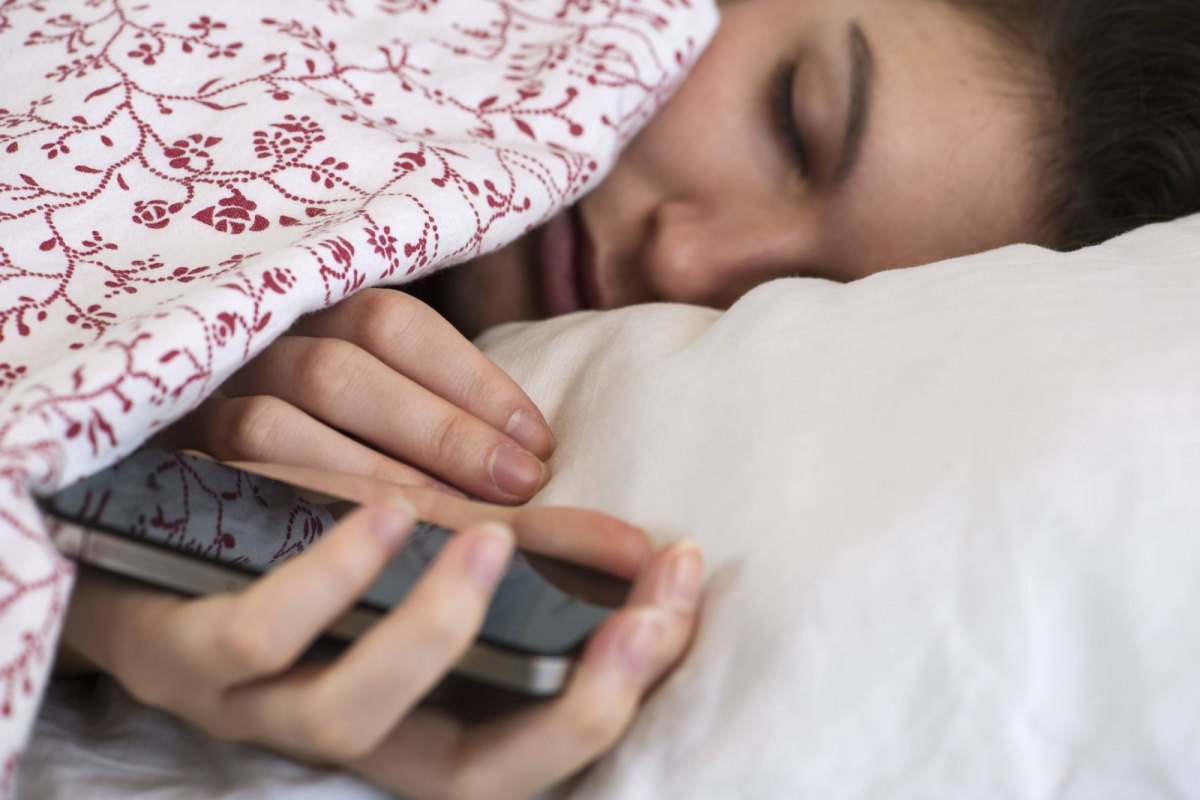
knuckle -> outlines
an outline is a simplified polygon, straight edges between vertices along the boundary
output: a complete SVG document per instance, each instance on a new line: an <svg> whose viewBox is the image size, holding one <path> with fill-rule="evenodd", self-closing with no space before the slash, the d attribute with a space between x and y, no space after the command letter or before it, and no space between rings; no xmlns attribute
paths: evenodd
<svg viewBox="0 0 1200 800"><path fill-rule="evenodd" d="M420 649L431 663L442 663L457 659L468 647L474 635L476 626L473 614L465 612L461 605L454 603L438 603L427 611L417 633Z"/></svg>
<svg viewBox="0 0 1200 800"><path fill-rule="evenodd" d="M242 674L259 675L273 674L287 666L289 660L284 648L276 645L271 634L271 625L255 616L241 612L233 612L228 618L218 634L215 644L216 650L227 663Z"/></svg>
<svg viewBox="0 0 1200 800"><path fill-rule="evenodd" d="M467 407L475 409L517 409L523 404L523 398L506 376L495 370L488 369L474 372L466 376L466 384L463 388ZM501 418L501 423L508 421Z"/></svg>
<svg viewBox="0 0 1200 800"><path fill-rule="evenodd" d="M459 463L467 453L467 445L473 434L471 420L464 412L454 412L440 419L435 425L430 438L431 457L436 464L446 465Z"/></svg>
<svg viewBox="0 0 1200 800"><path fill-rule="evenodd" d="M271 453L277 439L280 419L287 405L285 401L272 396L254 396L227 400L221 406L220 423L212 426L213 434L219 438L219 455L235 458L253 457Z"/></svg>
<svg viewBox="0 0 1200 800"><path fill-rule="evenodd" d="M391 294L398 293L393 290L385 289L377 287L370 287L359 292L343 302L344 306L354 308L357 313L365 308L373 308L377 303L386 302L386 298Z"/></svg>
<svg viewBox="0 0 1200 800"><path fill-rule="evenodd" d="M355 716L327 702L317 700L309 703L299 712L294 733L303 748L311 753L336 762L344 762L359 759L369 754L375 747L375 741L356 721Z"/></svg>
<svg viewBox="0 0 1200 800"><path fill-rule="evenodd" d="M328 553L329 557L321 563L323 591L327 597L334 597L342 599L350 599L358 596L366 589L371 569L378 565L375 557L368 558L361 548L356 548L352 551L344 550ZM370 545L375 545L374 537L363 537L359 542L365 541ZM367 553L373 553L376 549L370 549Z"/></svg>
<svg viewBox="0 0 1200 800"><path fill-rule="evenodd" d="M323 396L333 394L344 385L353 374L353 359L358 349L352 344L344 340L331 338L316 338L307 342L296 357L293 367L293 373L297 383L318 396Z"/></svg>
<svg viewBox="0 0 1200 800"><path fill-rule="evenodd" d="M426 306L406 293L380 289L364 294L354 322L358 339L376 349L389 343L406 339L428 322L430 316L425 313Z"/></svg>
<svg viewBox="0 0 1200 800"><path fill-rule="evenodd" d="M590 752L601 752L611 747L619 738L623 732L629 716L626 712L624 704L613 702L590 702L569 706L567 728L580 747Z"/></svg>

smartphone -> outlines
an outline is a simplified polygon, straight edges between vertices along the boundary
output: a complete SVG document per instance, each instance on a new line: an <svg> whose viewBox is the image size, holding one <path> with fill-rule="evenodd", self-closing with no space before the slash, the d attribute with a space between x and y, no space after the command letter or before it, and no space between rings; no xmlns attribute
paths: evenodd
<svg viewBox="0 0 1200 800"><path fill-rule="evenodd" d="M356 505L198 456L146 449L41 501L57 548L79 562L192 596L234 590L302 551ZM517 551L498 586L477 640L454 669L458 675L528 695L549 696L562 690L581 647L595 628L612 612L612 607L578 598L547 579L534 565L544 559ZM353 639L405 597L454 531L428 522L417 522L400 552L354 607L326 632L334 638ZM581 570L581 586L595 581L596 573L555 561L550 569L557 581L574 569Z"/></svg>

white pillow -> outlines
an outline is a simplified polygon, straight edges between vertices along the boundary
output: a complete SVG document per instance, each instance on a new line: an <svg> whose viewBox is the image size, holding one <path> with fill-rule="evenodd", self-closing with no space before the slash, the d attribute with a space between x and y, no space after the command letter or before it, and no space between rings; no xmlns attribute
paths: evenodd
<svg viewBox="0 0 1200 800"><path fill-rule="evenodd" d="M707 549L711 570L703 621L691 657L654 696L624 742L569 792L572 800L884 799L895 800L1151 800L1200 796L1200 491L1200 218L1148 229L1073 256L1017 247L840 286L812 280L781 281L758 289L726 313L676 306L649 306L500 329L484 339L489 353L525 383L561 435L553 479L538 502L583 504L624 515L665 539L691 535ZM19 776L18 796L32 798L330 797L364 799L382 795L354 778L306 768L253 748L216 742L107 688L83 700L59 686L51 691Z"/></svg>
<svg viewBox="0 0 1200 800"><path fill-rule="evenodd" d="M561 437L553 477L538 502L583 505L622 515L664 539L694 536L707 550L711 570L703 621L690 659L659 691L622 745L570 793L573 798L1170 798L1200 796L1200 319L1200 218L1192 218L1066 256L1023 245L843 285L800 279L773 282L750 293L726 313L661 304L503 328L485 337L486 351L530 390Z"/></svg>

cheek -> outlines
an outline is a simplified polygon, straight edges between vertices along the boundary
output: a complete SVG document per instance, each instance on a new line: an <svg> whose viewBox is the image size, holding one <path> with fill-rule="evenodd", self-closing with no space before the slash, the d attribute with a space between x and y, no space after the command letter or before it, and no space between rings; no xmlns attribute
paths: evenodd
<svg viewBox="0 0 1200 800"><path fill-rule="evenodd" d="M861 262L880 268L912 266L973 253L1029 239L1039 206L1032 166L1016 146L992 146L981 137L966 133L940 147L933 147L929 140L914 143L877 171L874 191L859 193L855 207L842 214L843 222L853 222L859 246L874 245Z"/></svg>

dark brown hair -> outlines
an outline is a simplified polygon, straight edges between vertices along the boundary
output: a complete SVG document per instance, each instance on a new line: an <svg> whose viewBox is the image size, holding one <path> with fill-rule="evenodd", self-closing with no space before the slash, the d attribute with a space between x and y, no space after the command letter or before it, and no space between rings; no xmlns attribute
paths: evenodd
<svg viewBox="0 0 1200 800"><path fill-rule="evenodd" d="M1029 58L1048 112L1044 142L1048 203L1048 244L1061 249L1073 249L1105 240L1144 223L1168 220L1200 210L1200 0L946 0L950 5L976 15Z"/></svg>

